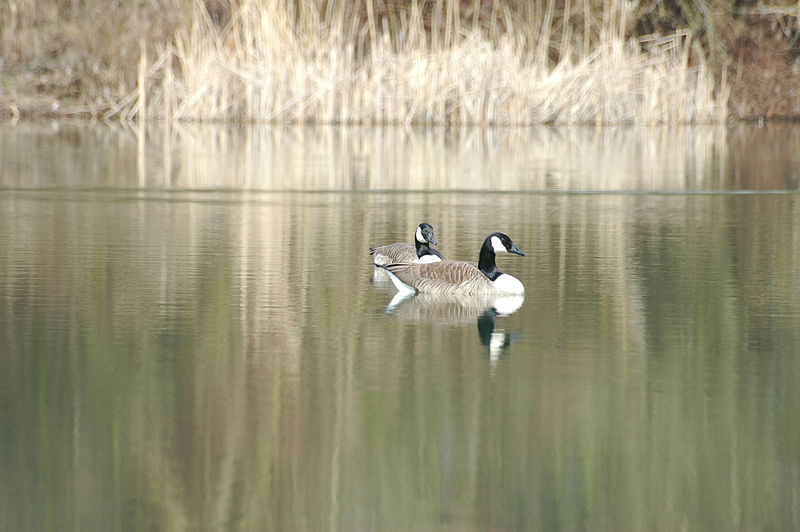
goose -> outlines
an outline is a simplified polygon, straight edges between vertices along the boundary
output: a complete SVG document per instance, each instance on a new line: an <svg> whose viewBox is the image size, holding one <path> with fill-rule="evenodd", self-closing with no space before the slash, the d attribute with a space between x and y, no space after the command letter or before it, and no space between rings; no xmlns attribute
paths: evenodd
<svg viewBox="0 0 800 532"><path fill-rule="evenodd" d="M423 263L438 262L444 260L443 255L437 250L431 248L430 244L438 244L434 236L433 227L427 223L421 223L416 230L415 237L415 245L400 243L394 243L378 247L370 248L370 252L373 256L373 263L377 266L394 263Z"/></svg>
<svg viewBox="0 0 800 532"><path fill-rule="evenodd" d="M480 248L478 264L464 261L443 261L426 264L398 263L381 265L388 273L397 290L403 292L417 292L441 295L468 294L524 294L524 287L518 279L497 269L495 259L497 253L511 253L526 256L512 241L506 234L496 232L487 236Z"/></svg>

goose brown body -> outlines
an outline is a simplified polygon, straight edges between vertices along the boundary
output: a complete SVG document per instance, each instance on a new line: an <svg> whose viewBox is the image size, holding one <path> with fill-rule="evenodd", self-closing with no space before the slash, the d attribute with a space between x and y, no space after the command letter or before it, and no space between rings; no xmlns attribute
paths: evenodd
<svg viewBox="0 0 800 532"><path fill-rule="evenodd" d="M491 293L495 291L491 281L474 263L463 261L444 261L426 264L399 263L386 265L385 268L405 284L422 293L445 295Z"/></svg>
<svg viewBox="0 0 800 532"><path fill-rule="evenodd" d="M376 265L382 265L394 263L412 263L419 262L421 258L418 257L417 250L413 245L402 243L395 243L373 248L370 250L373 255L373 263ZM440 260L444 259L442 255L439 251L432 248L428 248L431 255L435 256Z"/></svg>

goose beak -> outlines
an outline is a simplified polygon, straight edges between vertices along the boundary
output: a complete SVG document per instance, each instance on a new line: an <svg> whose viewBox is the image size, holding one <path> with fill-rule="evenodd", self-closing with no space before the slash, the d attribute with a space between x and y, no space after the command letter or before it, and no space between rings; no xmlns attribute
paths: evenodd
<svg viewBox="0 0 800 532"><path fill-rule="evenodd" d="M439 244L432 234L427 236L427 240L430 244L437 245Z"/></svg>
<svg viewBox="0 0 800 532"><path fill-rule="evenodd" d="M511 249L508 251L511 253L517 254L521 256L525 256L527 255L514 244L512 243Z"/></svg>

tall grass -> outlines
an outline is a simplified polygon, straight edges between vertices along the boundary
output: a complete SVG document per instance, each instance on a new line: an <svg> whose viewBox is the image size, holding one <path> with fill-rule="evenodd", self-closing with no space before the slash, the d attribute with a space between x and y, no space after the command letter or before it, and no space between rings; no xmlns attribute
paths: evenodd
<svg viewBox="0 0 800 532"><path fill-rule="evenodd" d="M721 121L726 118L728 90L724 80L715 79L688 31L678 30L664 36L637 37L632 30L641 2L573 0L499 1L403 1L325 2L318 0L198 0L164 4L152 0L135 12L129 7L121 20L123 46L113 47L115 26L107 16L97 17L97 43L86 48L98 61L82 68L79 90L104 90L105 98L90 105L107 119L219 120L373 124L462 124L501 125L597 123L676 123ZM74 17L72 33L90 41L93 34ZM156 21L134 39L131 20ZM30 21L17 15L10 35ZM84 3L101 13L109 12L92 0ZM52 21L55 14L48 12L44 18Z"/></svg>
<svg viewBox="0 0 800 532"><path fill-rule="evenodd" d="M390 22L381 18L382 29L378 29L372 2L367 2L367 22L360 28L353 13L320 13L312 3L290 5L280 0L243 3L220 31L204 15L202 6L196 7L191 26L178 34L174 46L155 51L153 64L139 79L139 89L105 115L174 120L246 120L283 122L519 125L542 123L673 123L718 121L725 118L727 93L724 85L718 88L703 63L690 63L690 35L680 32L667 37L625 41L625 6L610 10L619 20L607 22L591 49L577 46L567 25L561 29L559 50L552 51L554 8L550 1L540 23L514 30L514 17L507 11L491 17L488 28L464 24L460 4L450 1L428 21L417 3Z"/></svg>

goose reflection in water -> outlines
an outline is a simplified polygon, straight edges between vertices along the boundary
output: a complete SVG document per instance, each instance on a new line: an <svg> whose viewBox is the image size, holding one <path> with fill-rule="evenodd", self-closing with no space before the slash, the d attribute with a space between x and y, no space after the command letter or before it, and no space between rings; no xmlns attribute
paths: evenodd
<svg viewBox="0 0 800 532"><path fill-rule="evenodd" d="M478 332L481 343L486 349L486 355L493 364L497 362L507 351L514 342L521 336L521 332L509 332L503 329L496 330L495 325L496 318L501 315L493 308L488 308L477 320L477 324Z"/></svg>
<svg viewBox="0 0 800 532"><path fill-rule="evenodd" d="M511 315L521 307L524 301L524 295L499 295L481 294L444 296L421 293L417 294L398 292L384 310L384 313L393 315L404 321L419 323L423 322L441 326L460 327L477 325L480 342L486 349L486 355L493 363L500 359L514 342L521 336L522 332L510 332L496 327L496 319Z"/></svg>

